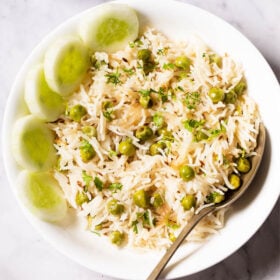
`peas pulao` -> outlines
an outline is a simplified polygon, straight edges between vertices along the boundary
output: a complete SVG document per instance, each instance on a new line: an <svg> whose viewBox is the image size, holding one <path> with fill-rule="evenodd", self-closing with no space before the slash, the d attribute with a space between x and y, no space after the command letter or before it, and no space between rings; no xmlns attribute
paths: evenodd
<svg viewBox="0 0 280 280"><path fill-rule="evenodd" d="M184 226L195 213L210 203L218 203L224 200L227 192L238 188L242 185L241 174L250 171L250 157L254 155L261 120L257 105L248 94L246 81L241 65L236 62L227 54L217 55L195 36L187 42L173 42L154 29L146 28L141 36L122 50L113 53L95 52L91 59L91 69L88 78L73 95L69 97L66 112L57 121L47 124L56 133L55 146L60 159L54 176L60 184L69 203L85 220L88 230L107 238L115 245L157 249L168 248ZM206 217L193 231L187 240L200 241L224 227L224 209Z"/></svg>

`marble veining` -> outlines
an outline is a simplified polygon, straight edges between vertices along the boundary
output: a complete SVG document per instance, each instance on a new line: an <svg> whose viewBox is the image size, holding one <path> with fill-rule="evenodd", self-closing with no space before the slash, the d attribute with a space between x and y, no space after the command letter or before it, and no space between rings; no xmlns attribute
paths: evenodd
<svg viewBox="0 0 280 280"><path fill-rule="evenodd" d="M1 182L0 193L0 279L7 280L16 280L21 279L34 280L79 279L83 280L94 279L112 280L112 278L93 272L75 263L55 250L32 228L23 215L9 187L1 159L0 160L0 178ZM92 6L107 1L95 0L47 0L43 1L29 0L0 0L0 31L1 37L0 50L0 120L2 120L6 99L14 78L24 60L36 44L51 30L66 19L79 12ZM235 253L220 263L199 273L180 279L181 280L236 280L275 280L280 279L280 252L279 239L280 222L279 216L280 206L279 201L267 220L253 237ZM183 0L182 2L189 3L205 9L228 21L250 39L265 57L280 81L280 0L253 0L249 1L239 0ZM160 5L160 0L152 0L156 5Z"/></svg>

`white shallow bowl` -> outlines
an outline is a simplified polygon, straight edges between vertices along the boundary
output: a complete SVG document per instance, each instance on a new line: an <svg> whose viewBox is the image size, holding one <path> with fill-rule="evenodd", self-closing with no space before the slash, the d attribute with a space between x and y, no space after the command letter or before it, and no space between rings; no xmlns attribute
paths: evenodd
<svg viewBox="0 0 280 280"><path fill-rule="evenodd" d="M226 218L226 225L221 231L202 244L185 244L180 248L172 259L164 272L164 278L169 279L189 275L207 268L219 262L230 255L243 245L259 228L268 216L279 197L280 144L279 123L275 115L279 111L280 97L279 85L272 71L266 61L254 46L239 32L227 23L215 16L199 8L186 4L169 0L163 0L154 3L148 0L127 0L119 2L127 3L138 12L141 26L148 24L162 32L172 39L186 40L191 32L201 37L211 48L220 53L227 52L243 65L248 85L249 93L258 103L267 132L267 140L264 158L257 176L253 182L251 187L246 193L232 208ZM84 230L84 227L80 221L73 213L69 213L69 219L59 225L45 223L34 217L23 207L22 208L28 219L39 232L56 248L61 252L77 262L95 271L121 279L145 279L157 262L162 254L158 252L142 252L125 249L119 249L110 244L106 240ZM78 21L89 11L86 11L70 19L50 33L33 51L25 62L16 78L7 103L3 128L3 149L4 163L11 187L17 196L15 182L20 169L13 158L10 143L12 126L17 118L28 113L23 101L23 86L27 71L34 65L42 61L47 48L56 38L69 34L77 34ZM18 198L18 203L23 204Z"/></svg>

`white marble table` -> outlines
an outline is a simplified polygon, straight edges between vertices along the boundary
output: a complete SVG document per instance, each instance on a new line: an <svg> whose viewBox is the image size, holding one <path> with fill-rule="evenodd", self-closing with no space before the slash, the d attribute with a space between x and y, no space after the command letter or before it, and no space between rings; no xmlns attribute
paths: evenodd
<svg viewBox="0 0 280 280"><path fill-rule="evenodd" d="M7 280L19 279L34 280L78 279L82 280L93 279L101 279L106 280L113 279L93 272L73 262L59 253L47 243L42 238L25 219L8 185L1 158L0 160L0 279ZM0 120L2 120L6 101L13 79L26 57L37 43L52 29L69 17L91 6L106 1L96 0L47 0L41 1L37 0L0 0L0 32L1 36L0 49L0 94L1 98L0 107ZM240 249L222 262L206 270L191 276L184 278L184 280L200 280L204 279L211 280L243 280L247 279L260 280L275 280L280 279L280 249L279 243L280 221L279 216L280 208L278 203L272 213L257 233ZM246 35L259 49L268 61L280 81L280 0L274 0L189 0L184 1L199 6L225 19Z"/></svg>

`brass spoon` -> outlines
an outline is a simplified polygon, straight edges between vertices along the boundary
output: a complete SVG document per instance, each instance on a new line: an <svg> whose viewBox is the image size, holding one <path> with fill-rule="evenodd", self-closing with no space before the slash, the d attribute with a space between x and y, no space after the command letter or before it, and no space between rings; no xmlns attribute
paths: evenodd
<svg viewBox="0 0 280 280"><path fill-rule="evenodd" d="M247 173L242 176L243 183L241 187L235 191L231 191L227 199L220 203L204 208L197 214L196 213L183 229L175 241L167 251L160 261L151 273L147 279L148 280L153 280L157 279L173 255L188 235L198 223L201 220L208 214L226 207L230 205L240 197L242 196L249 186L256 174L262 158L264 150L265 144L265 127L261 122L259 129L259 131L257 147L255 151L257 155L252 158L251 165L251 170Z"/></svg>

